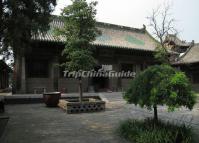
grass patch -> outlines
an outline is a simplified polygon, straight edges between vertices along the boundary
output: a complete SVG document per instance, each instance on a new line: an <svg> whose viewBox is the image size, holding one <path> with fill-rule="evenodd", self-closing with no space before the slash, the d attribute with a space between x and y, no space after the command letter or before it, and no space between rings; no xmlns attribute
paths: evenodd
<svg viewBox="0 0 199 143"><path fill-rule="evenodd" d="M183 125L177 125L169 123L170 122L165 123L161 121L159 121L156 125L152 119L147 119L142 121L132 120L128 119L130 120L128 120L121 122L119 128L117 129L117 133L122 137L134 143L191 143L192 141L192 132L191 127L190 127Z"/></svg>

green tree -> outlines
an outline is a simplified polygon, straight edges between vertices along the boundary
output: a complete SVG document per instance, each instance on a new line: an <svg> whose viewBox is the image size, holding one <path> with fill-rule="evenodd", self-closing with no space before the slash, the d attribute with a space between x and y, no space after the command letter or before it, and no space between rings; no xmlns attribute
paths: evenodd
<svg viewBox="0 0 199 143"><path fill-rule="evenodd" d="M170 64L169 53L165 48L163 48L159 45L160 46L156 47L156 49L154 53L154 58L158 63L163 64Z"/></svg>
<svg viewBox="0 0 199 143"><path fill-rule="evenodd" d="M124 97L129 103L133 103L136 105L140 105L143 109L143 107L147 107L149 109L154 109L154 121L158 121L158 118L157 105L167 105L169 110L170 111L174 111L174 109L180 107L180 106L184 106L190 109L190 111L193 107L196 101L196 97L191 88L190 82L186 76L183 72L178 71L170 66L166 65L156 65L150 67L141 73L137 76L135 78L130 85L129 89L125 92Z"/></svg>
<svg viewBox="0 0 199 143"><path fill-rule="evenodd" d="M56 32L59 35L61 35L66 38L65 47L62 53L66 59L66 61L61 65L65 66L67 70L72 71L88 70L92 69L95 63L95 60L93 56L93 47L91 43L92 42L94 41L96 37L99 33L98 29L96 27L96 22L95 18L96 12L95 5L96 7L97 2L92 2L88 4L85 0L72 0L72 4L64 8L61 14L61 19L63 20L64 24L63 28L57 29ZM82 76L78 77L79 81L80 101L81 103L82 99Z"/></svg>
<svg viewBox="0 0 199 143"><path fill-rule="evenodd" d="M1 53L9 53L9 47L11 47L13 52L14 60L14 78L15 76L14 88L20 89L21 58L23 55L25 50L29 47L31 40L32 35L37 34L39 30L41 32L42 32L46 31L49 27L48 25L50 21L50 14L54 9L55 4L56 6L56 0L0 0L0 34L0 42L3 46L0 46L1 50Z"/></svg>

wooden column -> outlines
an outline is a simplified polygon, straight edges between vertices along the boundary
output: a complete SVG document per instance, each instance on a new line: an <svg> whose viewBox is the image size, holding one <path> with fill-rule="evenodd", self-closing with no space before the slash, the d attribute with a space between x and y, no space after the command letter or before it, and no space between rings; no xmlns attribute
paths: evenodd
<svg viewBox="0 0 199 143"><path fill-rule="evenodd" d="M122 78L120 77L118 77L117 84L117 90L120 91L121 91L122 87L122 83L121 82ZM116 71L121 72L121 63L119 63L118 66L118 70Z"/></svg>
<svg viewBox="0 0 199 143"><path fill-rule="evenodd" d="M58 91L58 88L59 84L58 86L59 74L59 62L58 57L54 57L53 62L52 68L53 68L52 78L53 80L53 85L54 91Z"/></svg>
<svg viewBox="0 0 199 143"><path fill-rule="evenodd" d="M136 65L136 72L135 70L136 74L139 74L141 71L141 64L139 63L137 64Z"/></svg>
<svg viewBox="0 0 199 143"><path fill-rule="evenodd" d="M13 78L13 86L12 90L13 94L20 93L21 93L21 81L22 77L21 79L22 73L22 68L21 70L22 65L21 67L22 62L22 58L21 54L17 53L19 54L14 54L14 63Z"/></svg>
<svg viewBox="0 0 199 143"><path fill-rule="evenodd" d="M3 90L4 89L6 88L5 84L6 86L5 81L5 70L3 68L3 73L2 80L3 84L2 82L3 86Z"/></svg>
<svg viewBox="0 0 199 143"><path fill-rule="evenodd" d="M21 93L26 93L26 69L25 64L26 66L25 61L25 57L22 57L21 70Z"/></svg>

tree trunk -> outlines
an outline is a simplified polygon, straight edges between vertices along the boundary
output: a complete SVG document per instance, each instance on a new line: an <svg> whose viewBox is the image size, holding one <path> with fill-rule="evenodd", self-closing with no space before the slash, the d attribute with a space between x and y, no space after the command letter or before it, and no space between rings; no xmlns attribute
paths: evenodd
<svg viewBox="0 0 199 143"><path fill-rule="evenodd" d="M82 102L83 95L82 88L82 80L80 76L79 81L79 94L80 92L79 102Z"/></svg>
<svg viewBox="0 0 199 143"><path fill-rule="evenodd" d="M158 122L158 118L157 105L155 105L153 106L154 110L154 120L156 124Z"/></svg>

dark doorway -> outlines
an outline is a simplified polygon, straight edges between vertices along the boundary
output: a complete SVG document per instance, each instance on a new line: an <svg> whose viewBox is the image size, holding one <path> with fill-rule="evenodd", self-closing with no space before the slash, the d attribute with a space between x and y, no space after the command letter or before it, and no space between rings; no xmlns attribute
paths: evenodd
<svg viewBox="0 0 199 143"><path fill-rule="evenodd" d="M92 84L94 87L95 92L103 92L108 90L109 88L109 78L107 77L93 77L92 80ZM95 67L94 70L97 71L103 67L101 66L99 66L99 65Z"/></svg>

